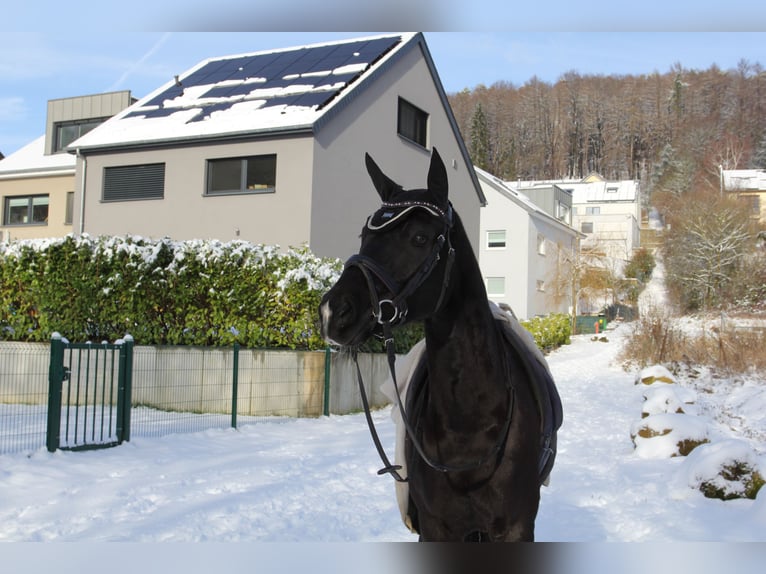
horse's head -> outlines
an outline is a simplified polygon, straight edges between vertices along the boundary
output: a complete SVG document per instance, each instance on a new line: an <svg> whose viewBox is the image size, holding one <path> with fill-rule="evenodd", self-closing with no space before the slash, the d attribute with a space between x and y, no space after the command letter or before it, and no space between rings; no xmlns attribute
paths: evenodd
<svg viewBox="0 0 766 574"><path fill-rule="evenodd" d="M454 215L448 197L447 171L438 153L434 148L425 189L405 190L385 175L369 155L365 157L367 170L383 203L380 209L368 218L362 230L360 251L347 261L343 273L331 290L324 295L320 307L320 316L323 336L330 342L344 346L358 346L383 326L399 325L411 320L421 320L436 311L441 305L447 292L451 263L454 256L450 236Z"/></svg>

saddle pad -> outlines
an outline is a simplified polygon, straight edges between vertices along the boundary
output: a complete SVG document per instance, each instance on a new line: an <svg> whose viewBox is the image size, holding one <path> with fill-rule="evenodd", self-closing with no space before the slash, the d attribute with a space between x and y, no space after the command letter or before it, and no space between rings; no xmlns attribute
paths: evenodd
<svg viewBox="0 0 766 574"><path fill-rule="evenodd" d="M530 380L541 417L541 455L539 471L541 484L547 485L556 454L556 433L563 420L563 410L558 392L544 356L535 343L530 333L521 326L516 317L490 302L491 310L507 341L522 359ZM406 406L408 402L408 391L416 373L425 371L419 367L425 359L426 344L423 338L404 357L397 360L396 373L400 394ZM394 464L401 465L400 474L406 477L405 443L406 431L397 402L393 381L389 376L380 389L394 406L391 417L395 424L396 432ZM397 501L403 522L411 531L416 532L412 525L409 515L409 483L396 481L395 486Z"/></svg>

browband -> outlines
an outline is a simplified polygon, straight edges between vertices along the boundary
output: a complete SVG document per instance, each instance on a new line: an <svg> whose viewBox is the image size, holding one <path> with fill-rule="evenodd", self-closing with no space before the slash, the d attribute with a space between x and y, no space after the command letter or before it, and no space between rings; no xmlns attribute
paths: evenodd
<svg viewBox="0 0 766 574"><path fill-rule="evenodd" d="M447 212L438 206L429 202L406 201L404 202L383 202L381 208L368 218L366 225L370 231L378 231L398 222L416 209L423 209L433 216L442 219L450 228L452 225L452 207L449 203Z"/></svg>

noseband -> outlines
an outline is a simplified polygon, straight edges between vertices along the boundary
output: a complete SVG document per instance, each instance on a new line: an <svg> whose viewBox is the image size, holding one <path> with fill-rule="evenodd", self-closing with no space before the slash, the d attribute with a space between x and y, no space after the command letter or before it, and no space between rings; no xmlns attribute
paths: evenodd
<svg viewBox="0 0 766 574"><path fill-rule="evenodd" d="M416 209L423 209L443 222L444 228L442 232L436 239L430 254L404 284L400 285L378 262L368 256L357 254L349 258L345 264L345 268L356 267L362 272L368 287L373 316L379 325L394 326L404 321L408 312L407 300L428 278L440 260L443 247L447 245L447 260L440 294L433 312L439 311L444 301L450 279L451 271L455 256L455 251L451 244L450 233L453 223L453 211L450 203L446 212L434 204L423 202L402 202L392 203L384 202L380 210L368 218L366 225L367 230L373 233L377 233L399 222ZM379 298L376 278L389 294L389 298Z"/></svg>

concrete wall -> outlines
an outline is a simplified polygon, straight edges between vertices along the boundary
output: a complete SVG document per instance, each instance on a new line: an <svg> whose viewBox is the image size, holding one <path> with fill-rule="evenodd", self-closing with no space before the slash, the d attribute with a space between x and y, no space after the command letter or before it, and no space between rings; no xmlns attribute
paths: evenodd
<svg viewBox="0 0 766 574"><path fill-rule="evenodd" d="M233 352L232 348L166 347L136 346L134 352L132 405L164 410L203 413L231 413L233 370ZM239 354L237 414L259 416L275 415L297 417L312 417L324 414L325 352L241 349ZM0 403L47 405L48 373L50 345L45 343L0 342ZM332 352L330 370L330 413L347 414L362 410L355 366L348 353ZM380 391L380 387L389 376L386 356L378 354L360 354L359 361L369 402L374 407L385 406L389 401ZM89 403L93 404L91 393Z"/></svg>

